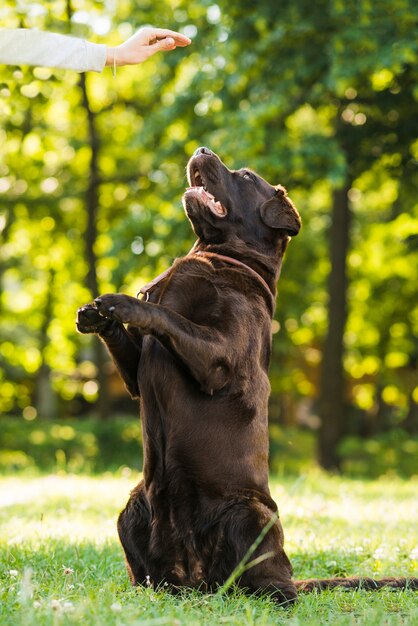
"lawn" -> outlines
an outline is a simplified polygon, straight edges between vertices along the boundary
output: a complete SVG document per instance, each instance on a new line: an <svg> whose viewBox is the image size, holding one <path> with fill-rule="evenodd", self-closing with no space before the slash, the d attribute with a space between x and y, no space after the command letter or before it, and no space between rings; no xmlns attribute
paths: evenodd
<svg viewBox="0 0 418 626"><path fill-rule="evenodd" d="M71 624L102 626L214 625L318 624L379 626L393 624L418 624L418 594L413 592L390 592L338 591L303 595L296 606L289 610L277 608L268 597L250 598L235 590L228 595L206 595L195 592L174 597L164 590L132 589L129 585L116 532L116 517L139 477L125 469L122 476L105 475L95 477L66 475L4 477L0 479L1 526L0 541L0 626L62 625ZM417 521L418 517L417 479L407 480L383 478L377 481L359 481L329 476L314 470L304 476L271 481L273 494L278 503L287 539L287 551L294 565L295 578L356 574L379 577L385 575L418 575Z"/></svg>

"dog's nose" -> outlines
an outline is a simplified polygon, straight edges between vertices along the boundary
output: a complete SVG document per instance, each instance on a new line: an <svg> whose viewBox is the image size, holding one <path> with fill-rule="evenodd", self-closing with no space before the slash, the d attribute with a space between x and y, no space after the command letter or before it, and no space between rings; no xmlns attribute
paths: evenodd
<svg viewBox="0 0 418 626"><path fill-rule="evenodd" d="M204 154L209 156L213 156L214 153L209 149L206 147L200 147L196 149L193 155L193 156L197 156L200 154Z"/></svg>

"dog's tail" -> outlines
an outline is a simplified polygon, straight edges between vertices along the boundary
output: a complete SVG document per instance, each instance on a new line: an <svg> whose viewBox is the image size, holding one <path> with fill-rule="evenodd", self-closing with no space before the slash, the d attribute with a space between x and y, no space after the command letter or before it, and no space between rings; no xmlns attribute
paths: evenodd
<svg viewBox="0 0 418 626"><path fill-rule="evenodd" d="M330 589L341 588L345 590L358 589L369 591L374 591L385 588L392 590L408 590L418 591L418 578L414 577L388 577L377 580L369 577L337 577L326 579L310 579L295 581L293 582L298 592L305 593L316 591L318 592Z"/></svg>

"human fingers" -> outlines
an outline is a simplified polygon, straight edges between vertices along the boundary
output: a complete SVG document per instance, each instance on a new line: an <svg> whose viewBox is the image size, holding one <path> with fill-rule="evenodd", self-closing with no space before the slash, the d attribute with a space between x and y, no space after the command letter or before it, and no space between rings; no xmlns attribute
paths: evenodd
<svg viewBox="0 0 418 626"><path fill-rule="evenodd" d="M177 46L184 47L191 44L192 42L190 38L186 36L181 33L167 29L162 29L157 28L153 29L150 29L151 40L153 36L158 40L169 38L173 38Z"/></svg>
<svg viewBox="0 0 418 626"><path fill-rule="evenodd" d="M161 50L162 51L172 50L176 48L176 44L175 40L171 37L167 37L159 40L154 43L150 43L147 47L146 50L150 55L155 53Z"/></svg>

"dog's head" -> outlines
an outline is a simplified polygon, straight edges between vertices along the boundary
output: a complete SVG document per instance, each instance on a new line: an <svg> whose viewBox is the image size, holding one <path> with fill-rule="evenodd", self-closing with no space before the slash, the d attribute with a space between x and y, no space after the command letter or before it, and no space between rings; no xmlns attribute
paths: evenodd
<svg viewBox="0 0 418 626"><path fill-rule="evenodd" d="M187 165L187 176L190 187L186 191L183 197L184 208L198 237L206 243L224 243L238 239L256 247L264 246L275 247L280 239L297 235L301 226L301 220L298 212L282 186L272 186L259 175L249 169L230 170L222 162L217 155L207 148L198 148Z"/></svg>

